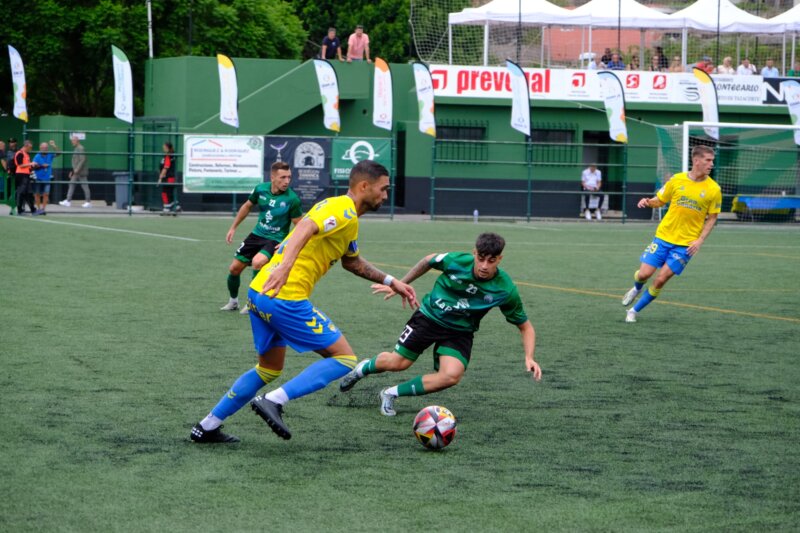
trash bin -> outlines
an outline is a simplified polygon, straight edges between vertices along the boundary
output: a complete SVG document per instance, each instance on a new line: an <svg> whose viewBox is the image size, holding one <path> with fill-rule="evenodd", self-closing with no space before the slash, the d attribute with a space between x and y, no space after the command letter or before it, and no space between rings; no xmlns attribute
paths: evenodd
<svg viewBox="0 0 800 533"><path fill-rule="evenodd" d="M113 176L115 184L115 204L117 209L127 209L129 202L129 190L128 186L129 174L128 172L114 172Z"/></svg>

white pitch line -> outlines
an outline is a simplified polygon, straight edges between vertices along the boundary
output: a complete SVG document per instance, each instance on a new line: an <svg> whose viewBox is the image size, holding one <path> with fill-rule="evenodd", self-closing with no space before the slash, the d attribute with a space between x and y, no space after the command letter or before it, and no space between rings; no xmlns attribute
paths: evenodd
<svg viewBox="0 0 800 533"><path fill-rule="evenodd" d="M45 220L41 218L33 219L18 217L13 217L13 219L52 224L72 226L76 227L131 234L184 241L191 242L203 242L198 239L162 234L130 230L98 226L51 220Z"/></svg>

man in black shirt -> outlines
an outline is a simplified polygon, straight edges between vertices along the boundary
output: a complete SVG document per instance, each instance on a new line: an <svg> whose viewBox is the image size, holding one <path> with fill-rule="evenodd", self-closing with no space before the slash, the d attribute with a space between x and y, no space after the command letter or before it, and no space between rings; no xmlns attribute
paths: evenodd
<svg viewBox="0 0 800 533"><path fill-rule="evenodd" d="M339 61L343 61L341 50L341 44L340 40L336 35L336 29L332 27L329 28L327 36L323 39L322 43L321 58L330 60L335 58L338 56Z"/></svg>

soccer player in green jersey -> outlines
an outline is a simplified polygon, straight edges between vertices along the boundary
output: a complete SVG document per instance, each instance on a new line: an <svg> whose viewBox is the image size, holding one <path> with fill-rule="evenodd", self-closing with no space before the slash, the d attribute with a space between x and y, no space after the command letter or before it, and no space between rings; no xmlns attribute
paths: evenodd
<svg viewBox="0 0 800 533"><path fill-rule="evenodd" d="M233 311L239 308L238 295L240 284L240 274L251 263L255 276L263 266L268 263L278 245L288 235L291 223L297 224L302 217L301 202L298 196L289 186L291 179L291 170L287 162L276 162L271 165L270 182L257 185L239 210L226 236L226 243L231 244L237 228L255 207L259 210L259 219L254 229L239 246L230 265L227 282L230 298L228 303L220 309L226 311ZM248 308L243 304L241 314L247 314Z"/></svg>
<svg viewBox="0 0 800 533"><path fill-rule="evenodd" d="M367 375L389 371L396 372L409 368L430 345L434 345L434 373L418 376L408 381L381 391L381 413L387 416L395 416L394 403L397 397L424 395L454 386L462 379L470 360L474 332L478 330L482 319L493 307L499 307L508 322L517 326L521 334L525 357L525 368L537 381L541 379L542 370L534 359L535 343L535 331L526 314L517 289L509 275L499 268L505 243L502 237L494 233L483 233L478 237L472 253L455 252L427 255L402 278L403 283L411 283L432 268L442 272L431 291L423 297L420 308L411 315L392 352L383 352L371 359L362 361L340 381L340 390L347 391ZM373 284L374 293L385 293L387 299L396 294L393 289L381 284Z"/></svg>

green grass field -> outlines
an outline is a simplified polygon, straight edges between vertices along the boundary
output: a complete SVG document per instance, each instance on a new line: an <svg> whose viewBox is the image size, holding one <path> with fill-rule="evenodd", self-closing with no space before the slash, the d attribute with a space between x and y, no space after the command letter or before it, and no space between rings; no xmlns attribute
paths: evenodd
<svg viewBox="0 0 800 533"><path fill-rule="evenodd" d="M653 224L494 224L363 221L359 245L365 257L398 276L428 252L470 249L479 230L498 231L508 240L503 266L517 282L538 337L537 356L545 376L537 384L525 373L519 333L494 310L477 333L470 369L459 386L436 395L399 400L394 420L378 414L378 390L416 375L411 372L371 377L345 396L334 386L289 404L286 419L295 436L288 443L279 439L247 408L225 423L243 442L229 446L199 446L188 441L189 431L254 359L248 318L217 310L226 301L225 274L233 249L223 241L230 218L50 217L45 220L0 218L2 287L0 381L3 420L0 431L0 531L380 531L796 531L800 522L800 288L800 234L795 227L727 225L717 228L682 277L672 281L635 324L626 324L619 298L630 285L640 252L654 232ZM384 302L370 294L367 283L336 267L319 285L312 300L341 327L361 357L392 347L409 315L395 300ZM459 432L450 448L438 453L425 451L410 434L416 410L431 404L447 405L459 418ZM281 383L314 360L316 355L290 353ZM430 372L433 359L426 353L412 370ZM414 284L421 293L432 285L431 273Z"/></svg>

